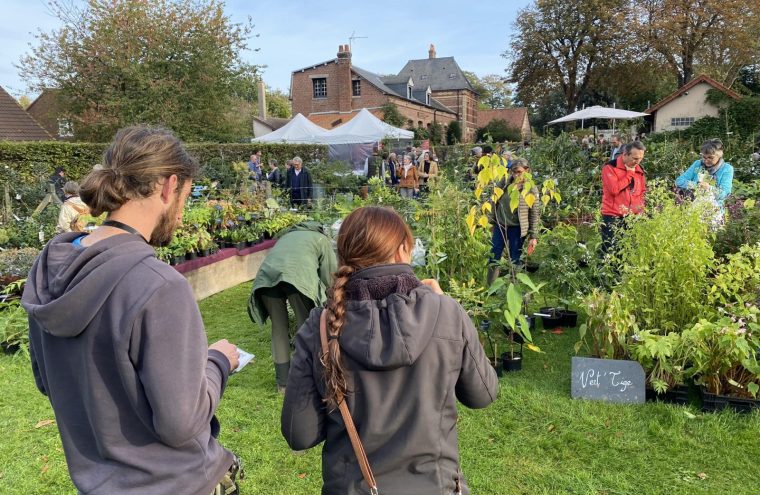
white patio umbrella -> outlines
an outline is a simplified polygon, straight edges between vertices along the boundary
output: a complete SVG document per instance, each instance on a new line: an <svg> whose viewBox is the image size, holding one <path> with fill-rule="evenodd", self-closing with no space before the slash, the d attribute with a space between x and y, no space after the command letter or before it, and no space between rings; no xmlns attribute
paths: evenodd
<svg viewBox="0 0 760 495"><path fill-rule="evenodd" d="M579 120L594 119L592 118L603 119L613 119L613 130L615 125L615 120L620 119L631 119L650 115L645 113L606 107L596 105L575 112L555 120L549 122L548 124L552 124Z"/></svg>

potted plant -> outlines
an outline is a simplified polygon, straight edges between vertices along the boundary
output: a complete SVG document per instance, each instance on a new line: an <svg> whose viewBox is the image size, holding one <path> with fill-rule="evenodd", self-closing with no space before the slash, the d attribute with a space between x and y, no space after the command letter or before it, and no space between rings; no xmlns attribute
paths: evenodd
<svg viewBox="0 0 760 495"><path fill-rule="evenodd" d="M488 313L486 307L486 290L472 279L464 283L460 283L455 279L450 279L449 290L449 294L459 302L475 325L481 336L481 344L487 343L488 346L484 345L489 362L493 366L496 371L498 376L502 376L503 372L503 364L497 352L497 344L495 336L492 332L492 325L488 318Z"/></svg>
<svg viewBox="0 0 760 495"><path fill-rule="evenodd" d="M515 278L527 286L528 290L523 292L517 283L508 283L502 278L497 279L486 291L485 309L490 322L501 325L507 333L509 350L500 356L505 371L516 371L521 369L523 356L522 347L524 342L530 350L540 352L539 348L533 344L529 321L525 313L528 298L539 291L543 284L535 285L525 273L518 273Z"/></svg>
<svg viewBox="0 0 760 495"><path fill-rule="evenodd" d="M758 397L760 390L760 362L757 355L760 350L760 326L757 322L758 308L751 305L752 310L747 318L740 318L725 316L713 322L702 319L692 327L683 332L682 338L692 363L689 373L701 388L704 411L712 411L730 407L741 412L760 408Z"/></svg>

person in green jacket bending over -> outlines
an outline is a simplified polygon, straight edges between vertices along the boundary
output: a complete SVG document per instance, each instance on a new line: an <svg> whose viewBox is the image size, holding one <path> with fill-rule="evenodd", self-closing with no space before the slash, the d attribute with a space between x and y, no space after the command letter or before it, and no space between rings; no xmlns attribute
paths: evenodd
<svg viewBox="0 0 760 495"><path fill-rule="evenodd" d="M337 262L333 249L331 240L321 226L315 222L305 222L292 227L280 235L278 242L268 253L257 273L248 305L248 312L253 322L262 325L266 322L267 317L271 318L272 334L272 353L278 390L284 394L290 365L290 336L287 303L290 303L296 317L296 331L300 328L314 307L322 306L326 300L326 290L332 283L332 275L337 269Z"/></svg>

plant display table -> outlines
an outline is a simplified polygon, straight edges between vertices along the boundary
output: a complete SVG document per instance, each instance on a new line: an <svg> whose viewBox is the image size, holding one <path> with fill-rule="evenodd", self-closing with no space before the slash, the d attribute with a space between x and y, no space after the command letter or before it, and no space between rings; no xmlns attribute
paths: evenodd
<svg viewBox="0 0 760 495"><path fill-rule="evenodd" d="M244 249L230 248L222 249L209 256L195 259L173 266L177 271L184 275L190 284L197 301L242 283L253 280L269 249L275 244L277 240L267 240Z"/></svg>

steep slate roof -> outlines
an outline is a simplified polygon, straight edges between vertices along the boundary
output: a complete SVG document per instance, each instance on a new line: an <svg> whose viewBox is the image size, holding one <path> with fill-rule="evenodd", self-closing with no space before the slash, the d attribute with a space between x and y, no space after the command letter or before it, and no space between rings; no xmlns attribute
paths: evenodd
<svg viewBox="0 0 760 495"><path fill-rule="evenodd" d="M376 74L356 66L352 64L352 70L383 92L403 99L408 99L406 89L409 77L396 76L382 77ZM413 97L411 101L426 106L434 108L439 111L443 111L454 114L455 112L436 101L431 97L430 105L425 104L425 91L421 89L421 100L417 90L413 90ZM428 85L420 85L426 89Z"/></svg>
<svg viewBox="0 0 760 495"><path fill-rule="evenodd" d="M415 86L419 86L426 87L430 84L432 91L469 89L467 90L475 91L456 62L454 57L443 57L439 58L432 58L413 60L409 60L402 70L399 72L398 77L412 77Z"/></svg>
<svg viewBox="0 0 760 495"><path fill-rule="evenodd" d="M0 140L23 141L40 141L53 140L53 137L42 127L18 104L16 100L0 86Z"/></svg>
<svg viewBox="0 0 760 495"><path fill-rule="evenodd" d="M650 114L655 112L700 83L705 83L722 92L731 98L736 100L741 98L741 95L723 85L706 75L703 74L693 79L683 86L663 99L658 102L654 105L645 110L645 112Z"/></svg>
<svg viewBox="0 0 760 495"><path fill-rule="evenodd" d="M478 127L485 127L490 121L502 119L507 122L508 126L513 127L518 129L522 129L523 123L527 115L527 108L523 107L519 107L517 108L493 109L478 110L477 123Z"/></svg>

